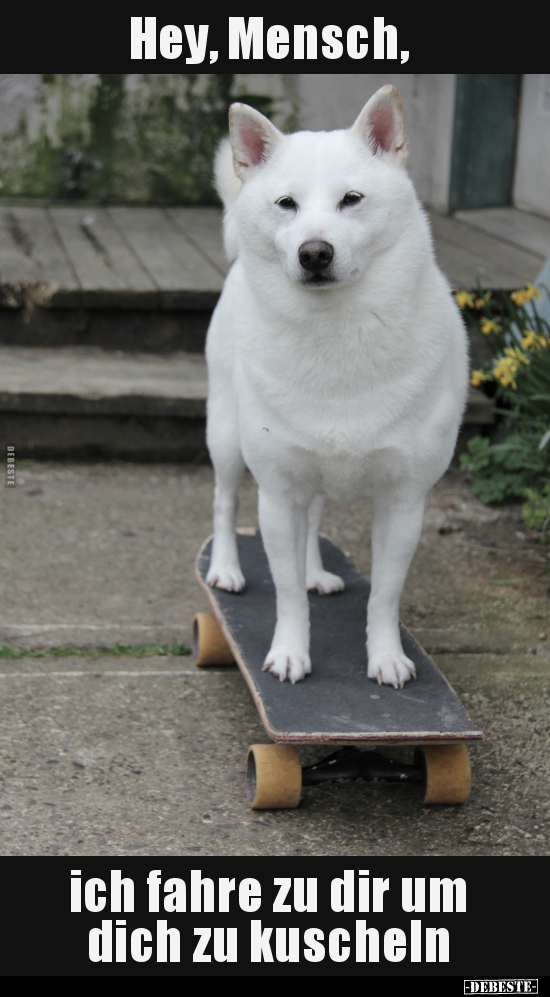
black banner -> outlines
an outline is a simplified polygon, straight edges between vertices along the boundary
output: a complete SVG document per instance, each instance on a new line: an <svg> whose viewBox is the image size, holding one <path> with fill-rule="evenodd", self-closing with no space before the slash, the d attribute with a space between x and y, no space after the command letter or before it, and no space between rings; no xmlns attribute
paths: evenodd
<svg viewBox="0 0 550 997"><path fill-rule="evenodd" d="M452 992L463 993L463 980L538 980L547 973L549 959L544 901L550 869L550 858L361 858L335 857L320 858L190 857L4 858L0 865L3 889L2 975L20 976L205 976L337 976L458 977ZM511 989L493 986L485 992L507 992Z"/></svg>
<svg viewBox="0 0 550 997"><path fill-rule="evenodd" d="M492 7L472 15L437 17L420 15L413 9L386 10L383 16L363 17L361 22L333 15L334 21L300 18L300 23L271 15L256 17L224 17L205 9L195 24L188 23L190 14L168 4L143 18L111 11L108 15L91 11L84 22L75 17L65 22L42 9L30 16L21 8L4 13L0 48L4 70L38 68L106 70L115 69L129 73L259 72L306 73L414 72L420 69L491 72L518 64L517 37L505 17L496 17ZM529 41L521 46L532 68L545 62L545 35L531 26Z"/></svg>

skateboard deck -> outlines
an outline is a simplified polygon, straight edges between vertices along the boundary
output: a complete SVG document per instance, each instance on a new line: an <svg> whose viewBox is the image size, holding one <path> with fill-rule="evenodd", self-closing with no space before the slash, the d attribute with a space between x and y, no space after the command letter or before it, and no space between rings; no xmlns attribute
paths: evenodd
<svg viewBox="0 0 550 997"><path fill-rule="evenodd" d="M312 673L295 685L281 681L261 668L270 647L276 620L275 590L259 530L238 531L238 550L247 588L242 593L232 593L210 587L205 581L210 562L212 537L205 541L198 554L196 566L197 578L248 686L267 733L272 740L284 742L356 742L421 744L480 740L484 735L470 720L457 695L435 664L405 627L400 625L404 652L415 664L418 679L407 682L403 689L377 684L368 678L365 643L366 609L370 587L343 551L323 536L320 541L323 567L343 578L346 591L325 596L310 592L311 646Z"/></svg>

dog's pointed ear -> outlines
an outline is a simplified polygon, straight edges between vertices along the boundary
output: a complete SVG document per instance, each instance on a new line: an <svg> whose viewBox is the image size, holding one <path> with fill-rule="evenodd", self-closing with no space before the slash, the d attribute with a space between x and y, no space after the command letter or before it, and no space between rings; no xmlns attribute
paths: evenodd
<svg viewBox="0 0 550 997"><path fill-rule="evenodd" d="M406 133L401 99L396 87L387 84L377 91L369 100L359 115L351 129L353 133L358 134L373 152L373 154L387 157L399 164L404 164L408 156L409 144Z"/></svg>
<svg viewBox="0 0 550 997"><path fill-rule="evenodd" d="M230 137L233 153L233 162L236 175L244 181L259 167L268 160L275 148L284 137L280 131L262 114L249 106L241 103L233 103L229 110Z"/></svg>

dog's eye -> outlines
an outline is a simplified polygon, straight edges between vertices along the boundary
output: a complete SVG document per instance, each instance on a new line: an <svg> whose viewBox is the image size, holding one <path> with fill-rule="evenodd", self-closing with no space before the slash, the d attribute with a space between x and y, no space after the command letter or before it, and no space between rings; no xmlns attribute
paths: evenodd
<svg viewBox="0 0 550 997"><path fill-rule="evenodd" d="M356 191L352 191L345 194L341 202L341 207L357 204L364 199L364 195Z"/></svg>
<svg viewBox="0 0 550 997"><path fill-rule="evenodd" d="M296 203L291 196L283 196L276 201L277 205L286 210L291 210L297 207Z"/></svg>

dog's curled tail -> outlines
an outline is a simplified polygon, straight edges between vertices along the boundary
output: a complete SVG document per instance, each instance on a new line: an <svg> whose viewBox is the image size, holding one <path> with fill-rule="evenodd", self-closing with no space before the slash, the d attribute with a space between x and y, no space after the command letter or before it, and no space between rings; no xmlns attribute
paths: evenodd
<svg viewBox="0 0 550 997"><path fill-rule="evenodd" d="M214 172L216 189L222 200L224 207L224 248L229 261L233 262L237 256L238 250L238 244L236 222L234 215L234 205L242 184L241 180L237 177L234 171L232 150L229 138L225 138L218 147L215 158Z"/></svg>

